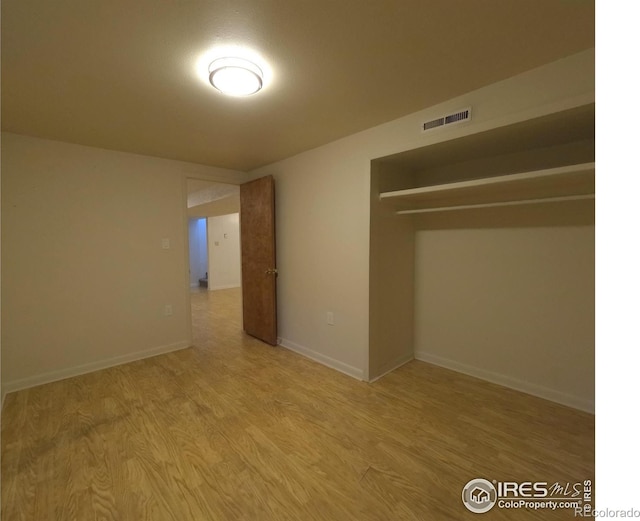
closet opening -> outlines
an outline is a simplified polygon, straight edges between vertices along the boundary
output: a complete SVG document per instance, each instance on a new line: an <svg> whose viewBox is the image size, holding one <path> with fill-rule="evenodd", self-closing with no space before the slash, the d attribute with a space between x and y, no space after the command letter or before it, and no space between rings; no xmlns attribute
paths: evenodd
<svg viewBox="0 0 640 521"><path fill-rule="evenodd" d="M369 377L370 381L415 358L593 413L595 391L595 104L590 104L374 160L371 164Z"/></svg>

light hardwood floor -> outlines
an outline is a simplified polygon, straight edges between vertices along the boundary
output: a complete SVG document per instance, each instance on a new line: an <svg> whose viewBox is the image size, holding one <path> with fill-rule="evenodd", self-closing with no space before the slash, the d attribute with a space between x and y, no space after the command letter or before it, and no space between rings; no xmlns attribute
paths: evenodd
<svg viewBox="0 0 640 521"><path fill-rule="evenodd" d="M460 499L463 486L472 478L560 482L581 481L594 476L594 417L577 411L414 360L373 384L362 383L286 350L269 346L241 334L239 290L193 293L195 348L188 349L7 395L2 424L2 521L94 520L151 521L230 520L429 520L474 519L479 515L466 511ZM572 512L494 510L482 519L574 519Z"/></svg>

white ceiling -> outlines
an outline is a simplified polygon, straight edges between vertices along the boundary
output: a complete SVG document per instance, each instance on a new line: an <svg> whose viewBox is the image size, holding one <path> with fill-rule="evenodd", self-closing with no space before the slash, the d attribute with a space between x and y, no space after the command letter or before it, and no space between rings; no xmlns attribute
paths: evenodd
<svg viewBox="0 0 640 521"><path fill-rule="evenodd" d="M2 0L2 130L94 146L242 170L252 169L415 111L595 45L595 1L591 0L66 0ZM271 82L261 93L242 99L224 97L205 83L207 58L214 47L241 43L259 53L271 66Z"/></svg>
<svg viewBox="0 0 640 521"><path fill-rule="evenodd" d="M189 208L208 203L234 195L239 195L239 186L191 179L187 179L187 207Z"/></svg>

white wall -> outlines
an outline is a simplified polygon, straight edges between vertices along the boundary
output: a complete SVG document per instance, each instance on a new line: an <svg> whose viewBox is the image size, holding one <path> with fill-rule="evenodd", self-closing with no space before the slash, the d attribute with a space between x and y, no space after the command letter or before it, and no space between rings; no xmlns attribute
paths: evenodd
<svg viewBox="0 0 640 521"><path fill-rule="evenodd" d="M10 134L2 133L2 315L3 383L9 391L190 345L190 330L186 195L186 177L194 177L224 182L242 182L244 175L233 171ZM164 316L165 304L173 305L173 315ZM161 249L164 237L170 240L170 250Z"/></svg>
<svg viewBox="0 0 640 521"><path fill-rule="evenodd" d="M189 218L189 255L190 277L190 283L191 287L195 287L199 286L199 279L204 277L208 270L207 235L207 219L203 218Z"/></svg>
<svg viewBox="0 0 640 521"><path fill-rule="evenodd" d="M215 290L240 287L241 281L240 239L239 226L239 213L212 217L207 218L209 257L209 290Z"/></svg>
<svg viewBox="0 0 640 521"><path fill-rule="evenodd" d="M270 174L276 179L276 221L278 276L278 326L283 345L356 377L368 379L369 321L369 241L370 163L372 159L520 121L580 105L594 100L594 50L589 50L421 111L250 172L254 178ZM468 106L473 106L473 122L437 132L420 134L420 123L446 112ZM334 311L335 325L326 324L326 311Z"/></svg>
<svg viewBox="0 0 640 521"><path fill-rule="evenodd" d="M458 229L419 231L416 237L415 345L417 358L441 365L582 409L593 411L595 395L595 234L593 225L571 226ZM510 219L508 210L502 214L505 220Z"/></svg>

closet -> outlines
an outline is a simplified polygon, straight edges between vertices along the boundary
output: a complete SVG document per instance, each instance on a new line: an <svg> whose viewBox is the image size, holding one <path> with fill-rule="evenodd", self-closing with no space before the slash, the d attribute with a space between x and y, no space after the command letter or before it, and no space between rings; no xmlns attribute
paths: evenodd
<svg viewBox="0 0 640 521"><path fill-rule="evenodd" d="M587 105L373 160L371 167L369 380L373 380L414 357L589 411L593 407L594 339L595 106Z"/></svg>

